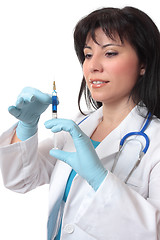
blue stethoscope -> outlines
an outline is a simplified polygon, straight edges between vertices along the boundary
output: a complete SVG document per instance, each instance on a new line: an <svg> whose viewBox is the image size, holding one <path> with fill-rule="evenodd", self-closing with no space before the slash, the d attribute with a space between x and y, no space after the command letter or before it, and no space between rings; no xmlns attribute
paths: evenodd
<svg viewBox="0 0 160 240"><path fill-rule="evenodd" d="M113 166L112 167L111 172L113 172L114 171L116 166L121 153L125 146L129 141L139 141L141 145L141 149L139 154L138 159L135 163L133 167L126 178L125 178L124 182L127 183L128 179L129 179L133 172L138 166L139 165L142 158L145 154L147 151L149 147L150 141L148 136L144 132L147 128L151 120L151 113L149 113L145 123L141 130L138 132L131 132L127 134L121 139L120 144L119 150L117 154L116 155ZM145 146L143 149L143 146L141 142L137 139L127 139L132 136L140 136L144 137L145 141Z"/></svg>
<svg viewBox="0 0 160 240"><path fill-rule="evenodd" d="M116 155L111 171L112 172L114 171L118 161L119 157L121 153L124 148L125 145L130 141L131 141L135 140L140 142L141 144L141 148L138 159L131 170L128 175L125 179L124 182L126 183L132 174L133 172L138 166L139 165L142 158L147 151L149 147L150 141L148 136L144 132L147 128L151 120L151 113L149 113L143 127L142 128L139 132L132 132L128 133L121 139L118 153ZM143 147L141 142L137 139L127 139L132 136L140 136L144 137L145 141L145 147ZM85 120L90 116L88 116L82 120L78 125L79 125Z"/></svg>

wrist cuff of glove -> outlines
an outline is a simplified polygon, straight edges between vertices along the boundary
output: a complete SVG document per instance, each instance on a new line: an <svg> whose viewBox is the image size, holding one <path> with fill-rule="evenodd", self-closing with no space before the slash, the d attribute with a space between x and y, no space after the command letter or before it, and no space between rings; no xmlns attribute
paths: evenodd
<svg viewBox="0 0 160 240"><path fill-rule="evenodd" d="M109 172L105 169L101 169L99 173L97 174L95 178L92 179L89 183L96 192L104 180L108 173Z"/></svg>
<svg viewBox="0 0 160 240"><path fill-rule="evenodd" d="M34 125L36 126L29 125L31 124L26 124L21 121L20 120L16 129L16 133L18 138L22 141L24 141L31 137L37 132L38 128L37 124Z"/></svg>

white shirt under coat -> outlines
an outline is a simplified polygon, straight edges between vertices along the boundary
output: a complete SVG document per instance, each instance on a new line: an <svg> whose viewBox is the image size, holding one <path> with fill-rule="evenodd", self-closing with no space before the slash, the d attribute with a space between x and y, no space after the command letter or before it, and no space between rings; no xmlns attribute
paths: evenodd
<svg viewBox="0 0 160 240"><path fill-rule="evenodd" d="M138 114L137 107L135 107L116 129L115 129L97 146L96 151L105 168L109 170L108 174L96 193L89 184L78 175L74 178L65 207L61 202L64 192L66 183L71 170L70 166L63 162L55 159L49 155L49 151L53 146L53 140L49 138L38 144L37 134L26 141L9 145L15 130L15 126L0 136L0 165L5 186L10 189L17 192L24 193L43 184L50 183L50 194L49 213L54 206L56 221L54 235L55 237L57 233L61 214L63 210L62 240L96 240L123 240L127 239L134 240L160 240L160 122L156 117L152 120L145 132L148 136L150 140L150 145L148 150L138 167L133 173L125 185L124 180L129 173L133 165L137 160L139 148L138 143L134 140L129 142L122 154L113 173L110 172L114 161L115 156L119 149L119 144L122 137L126 134L133 131L140 131L144 124L145 119ZM80 128L90 137L102 118L102 107L89 116L87 119L80 124ZM58 147L66 151L75 151L74 145L72 139L68 133L61 132L57 134ZM78 123L85 117L81 115L75 120ZM141 142L145 143L144 139L139 137Z"/></svg>

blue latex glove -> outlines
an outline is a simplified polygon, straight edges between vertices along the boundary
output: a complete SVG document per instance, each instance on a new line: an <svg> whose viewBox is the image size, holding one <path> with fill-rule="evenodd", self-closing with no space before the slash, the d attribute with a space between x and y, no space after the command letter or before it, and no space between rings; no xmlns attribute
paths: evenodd
<svg viewBox="0 0 160 240"><path fill-rule="evenodd" d="M27 87L22 90L22 91L18 97L15 106L11 106L7 109L13 116L20 120L17 127L16 132L18 138L23 141L34 135L37 131L38 127L37 127L40 116L48 107L52 102L52 100L51 95L43 93L35 88Z"/></svg>
<svg viewBox="0 0 160 240"><path fill-rule="evenodd" d="M103 181L107 174L107 170L104 167L99 159L97 154L88 136L85 135L75 122L71 120L59 119L53 119L46 122L45 123L46 128L51 129L52 132L56 132L65 131L69 132L73 139L76 150L76 152L65 152L61 150L58 150L54 149L50 150L50 155L69 164L80 176L87 180L87 181L92 187L95 191L97 190Z"/></svg>

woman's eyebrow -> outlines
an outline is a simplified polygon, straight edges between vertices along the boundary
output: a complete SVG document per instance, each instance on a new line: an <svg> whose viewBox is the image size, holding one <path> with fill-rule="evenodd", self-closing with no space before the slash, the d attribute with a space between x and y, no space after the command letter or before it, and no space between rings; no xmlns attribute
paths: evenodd
<svg viewBox="0 0 160 240"><path fill-rule="evenodd" d="M117 46L122 47L122 45L115 43L108 43L110 44L106 44L102 46L102 49L107 47L110 46Z"/></svg>
<svg viewBox="0 0 160 240"><path fill-rule="evenodd" d="M101 49L111 46L117 46L122 47L122 45L115 43L110 43L100 46L103 48ZM84 46L84 50L85 48L90 49L92 49L90 46L86 45Z"/></svg>
<svg viewBox="0 0 160 240"><path fill-rule="evenodd" d="M85 50L85 48L92 49L90 46L85 45L84 48Z"/></svg>

